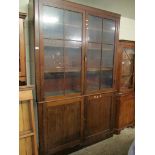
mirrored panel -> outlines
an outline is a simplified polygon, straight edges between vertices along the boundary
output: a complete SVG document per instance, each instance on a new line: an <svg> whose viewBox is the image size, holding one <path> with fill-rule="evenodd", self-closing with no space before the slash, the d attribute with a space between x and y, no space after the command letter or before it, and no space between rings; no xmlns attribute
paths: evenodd
<svg viewBox="0 0 155 155"><path fill-rule="evenodd" d="M102 44L102 65L103 69L105 67L111 67L112 69L113 65L114 51L114 47L115 46L111 45Z"/></svg>
<svg viewBox="0 0 155 155"><path fill-rule="evenodd" d="M101 71L101 89L104 88L112 88L113 82L113 71L112 70L110 71Z"/></svg>
<svg viewBox="0 0 155 155"><path fill-rule="evenodd" d="M101 43L102 37L102 18L94 16L90 16L89 14L88 19L88 42L90 42Z"/></svg>
<svg viewBox="0 0 155 155"><path fill-rule="evenodd" d="M101 57L101 44L90 43L88 44L87 57L87 69L94 69L99 70L100 69Z"/></svg>
<svg viewBox="0 0 155 155"><path fill-rule="evenodd" d="M115 22L111 20L105 19L103 19L103 35L102 42L106 44L114 44L115 34Z"/></svg>
<svg viewBox="0 0 155 155"><path fill-rule="evenodd" d="M44 76L44 93L45 97L52 96L64 95L64 72L58 72L54 73L45 73Z"/></svg>
<svg viewBox="0 0 155 155"><path fill-rule="evenodd" d="M80 13L75 12L66 10L64 12L64 25L65 39L70 40L81 41L82 39L82 14Z"/></svg>
<svg viewBox="0 0 155 155"><path fill-rule="evenodd" d="M43 28L43 32L44 38L59 39L63 39L64 34L63 21L63 9L60 9L48 6L43 6L43 14L42 18Z"/></svg>
<svg viewBox="0 0 155 155"><path fill-rule="evenodd" d="M63 45L63 41L53 40L52 41L50 40L44 39L44 71L47 72L56 72L64 69L64 63L63 56L64 58Z"/></svg>
<svg viewBox="0 0 155 155"><path fill-rule="evenodd" d="M99 86L100 72L98 71L87 71L87 91L94 91L99 90Z"/></svg>
<svg viewBox="0 0 155 155"><path fill-rule="evenodd" d="M65 94L79 93L81 90L81 72L73 72L75 71L71 72L72 71L68 72L65 72Z"/></svg>
<svg viewBox="0 0 155 155"><path fill-rule="evenodd" d="M77 70L81 70L81 66L82 62L81 61L81 57L82 47L81 42L73 41L65 41L65 50L64 48L65 54L64 52L65 60L65 67L66 69Z"/></svg>

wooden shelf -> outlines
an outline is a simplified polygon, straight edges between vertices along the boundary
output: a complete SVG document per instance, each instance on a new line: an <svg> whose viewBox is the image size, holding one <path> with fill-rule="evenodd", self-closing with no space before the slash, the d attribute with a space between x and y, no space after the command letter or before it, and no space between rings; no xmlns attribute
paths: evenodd
<svg viewBox="0 0 155 155"><path fill-rule="evenodd" d="M74 49L81 48L82 44L82 41L76 40L61 39L56 39L48 38L44 38L44 46L55 47L62 48L66 47L64 48L71 48L73 49L76 48ZM77 44L72 44L75 43Z"/></svg>
<svg viewBox="0 0 155 155"><path fill-rule="evenodd" d="M103 68L99 69L101 68L91 68L87 69L87 72L96 72L101 70L102 71L112 71L114 69L111 67L107 67Z"/></svg>
<svg viewBox="0 0 155 155"><path fill-rule="evenodd" d="M63 69L59 70L53 70L43 72L45 73L53 73L51 74L55 73L68 72L81 72L81 69L66 69L62 70Z"/></svg>
<svg viewBox="0 0 155 155"><path fill-rule="evenodd" d="M112 30L101 29L93 28L89 27L89 24L88 26L88 30L92 31L90 30L94 31L98 31L102 33L104 32L113 33L115 32Z"/></svg>
<svg viewBox="0 0 155 155"><path fill-rule="evenodd" d="M112 71L114 69L111 67L105 67L100 69L102 70L100 71Z"/></svg>
<svg viewBox="0 0 155 155"><path fill-rule="evenodd" d="M89 68L88 67L87 72L95 72L100 71L100 68Z"/></svg>

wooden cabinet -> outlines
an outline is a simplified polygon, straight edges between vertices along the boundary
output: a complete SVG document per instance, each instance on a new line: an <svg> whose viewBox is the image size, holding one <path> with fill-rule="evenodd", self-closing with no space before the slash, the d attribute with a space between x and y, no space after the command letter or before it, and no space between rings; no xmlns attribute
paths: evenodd
<svg viewBox="0 0 155 155"><path fill-rule="evenodd" d="M134 124L134 116L135 116L134 112L135 107L134 86L134 65L135 51L135 47L134 42L130 41L125 41L121 40L119 44L118 56L119 60L118 69L118 85L117 104L116 123L116 129L117 133L119 133L121 129L130 126Z"/></svg>
<svg viewBox="0 0 155 155"><path fill-rule="evenodd" d="M32 91L32 87L28 86L22 86L21 88L20 86L19 97L19 154L22 155L38 155L38 148L36 140L35 120L34 117L33 100Z"/></svg>
<svg viewBox="0 0 155 155"><path fill-rule="evenodd" d="M20 11L19 16L19 84L21 85L25 85L26 83L26 60L25 45L25 39L24 35L25 37L24 32L25 34L24 27L24 21L26 17L26 14L25 13L21 13Z"/></svg>
<svg viewBox="0 0 155 155"><path fill-rule="evenodd" d="M118 96L118 101L117 99L118 105L117 104L118 108L118 113L119 115L117 117L118 120L117 125L120 129L124 129L123 128L131 125L132 126L134 122L134 114L135 110L134 112L135 107L134 109L135 104L134 100L134 96L133 92L129 92L131 93L121 94Z"/></svg>
<svg viewBox="0 0 155 155"><path fill-rule="evenodd" d="M33 43L30 49L32 57L34 57L35 67L36 91L37 95L39 122L39 136L40 150L41 154L53 154L68 148L78 145L82 146L105 138L112 135L113 129L114 117L113 108L115 103L113 100L116 89L115 81L116 79L116 70L115 63L118 38L120 15L113 13L93 8L62 0L46 0L34 1L30 0L29 6L30 40Z"/></svg>

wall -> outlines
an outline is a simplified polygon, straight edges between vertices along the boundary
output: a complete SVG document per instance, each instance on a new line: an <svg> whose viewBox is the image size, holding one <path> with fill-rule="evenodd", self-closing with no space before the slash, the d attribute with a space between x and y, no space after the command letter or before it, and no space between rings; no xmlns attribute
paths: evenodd
<svg viewBox="0 0 155 155"><path fill-rule="evenodd" d="M119 39L128 40L136 41L135 40L135 20L133 19L127 18L125 17L121 17L120 24L120 30Z"/></svg>

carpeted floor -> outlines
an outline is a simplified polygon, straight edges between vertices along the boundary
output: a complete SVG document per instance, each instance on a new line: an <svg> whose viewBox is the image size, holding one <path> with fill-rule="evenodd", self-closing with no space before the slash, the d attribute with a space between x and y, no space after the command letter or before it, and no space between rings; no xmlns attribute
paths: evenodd
<svg viewBox="0 0 155 155"><path fill-rule="evenodd" d="M135 134L135 130L132 128L127 128L127 129L122 130L120 135L115 135L112 137L108 139L95 144L80 150L69 155L126 155L128 154L128 150L131 144L134 139Z"/></svg>

